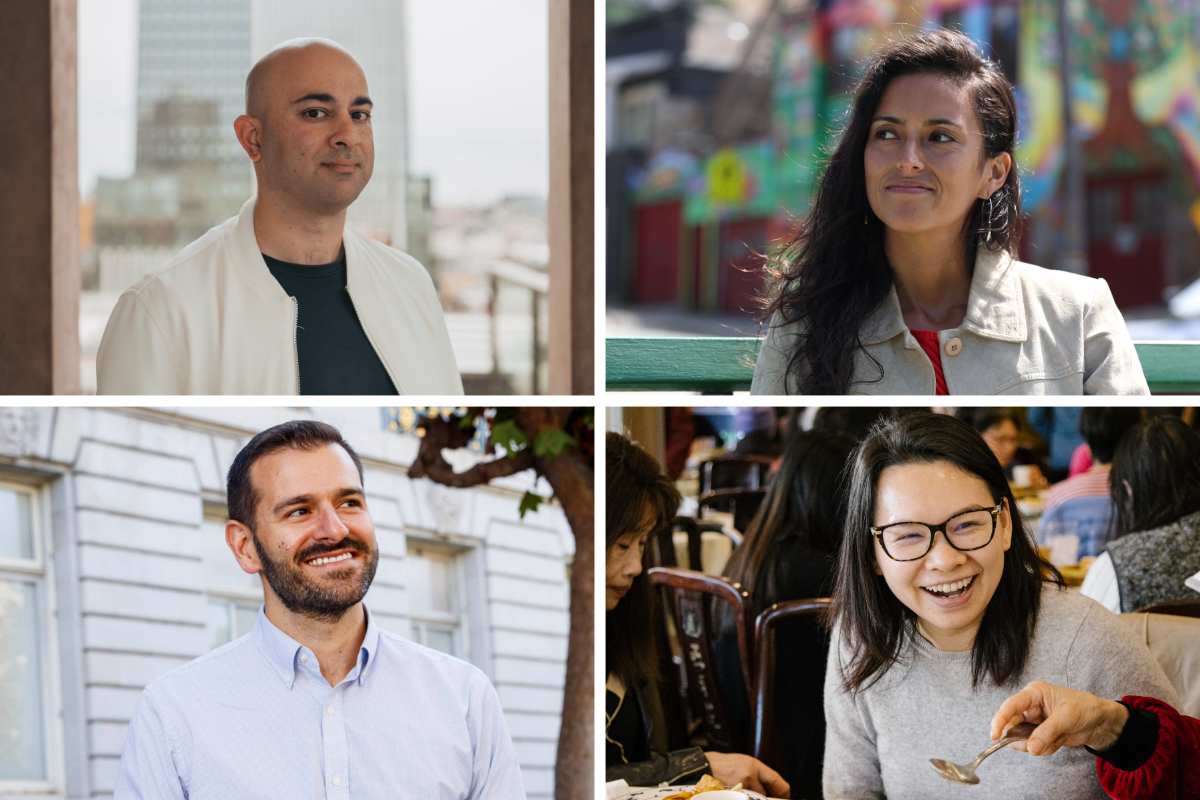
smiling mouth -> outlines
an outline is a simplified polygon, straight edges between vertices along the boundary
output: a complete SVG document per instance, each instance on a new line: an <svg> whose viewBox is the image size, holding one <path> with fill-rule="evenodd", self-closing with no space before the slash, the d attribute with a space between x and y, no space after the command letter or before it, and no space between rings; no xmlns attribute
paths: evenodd
<svg viewBox="0 0 1200 800"><path fill-rule="evenodd" d="M920 587L924 590L937 597L944 598L951 598L959 596L966 592L972 585L977 576L970 576L969 578L950 583L932 586Z"/></svg>
<svg viewBox="0 0 1200 800"><path fill-rule="evenodd" d="M345 552L338 555L332 556L323 555L312 559L307 560L303 563L310 566L321 566L335 564L351 560L355 557L355 553L351 552Z"/></svg>

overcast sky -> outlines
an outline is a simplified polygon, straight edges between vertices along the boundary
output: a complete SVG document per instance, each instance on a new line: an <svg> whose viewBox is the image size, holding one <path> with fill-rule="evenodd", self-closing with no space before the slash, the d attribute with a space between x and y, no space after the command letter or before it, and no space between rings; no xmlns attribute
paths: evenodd
<svg viewBox="0 0 1200 800"><path fill-rule="evenodd" d="M509 193L546 195L548 180L548 95L547 0L408 0L410 168L414 175L432 175L436 205L487 203ZM91 194L98 176L126 177L133 172L136 138L137 0L78 0L80 191Z"/></svg>

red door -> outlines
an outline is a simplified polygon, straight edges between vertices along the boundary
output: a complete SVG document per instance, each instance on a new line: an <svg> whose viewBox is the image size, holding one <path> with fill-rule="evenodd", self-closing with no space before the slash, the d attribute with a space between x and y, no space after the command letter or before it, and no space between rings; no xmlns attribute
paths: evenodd
<svg viewBox="0 0 1200 800"><path fill-rule="evenodd" d="M764 255L767 245L767 218L732 221L722 225L720 248L720 310L732 313L755 313L758 308L756 300L761 294L764 284L763 275Z"/></svg>
<svg viewBox="0 0 1200 800"><path fill-rule="evenodd" d="M1107 280L1118 307L1123 309L1163 304L1164 258L1163 236L1166 208L1166 183L1161 173L1128 176L1116 176L1088 182L1089 245L1088 256L1090 275Z"/></svg>
<svg viewBox="0 0 1200 800"><path fill-rule="evenodd" d="M677 288L679 264L680 222L681 202L673 202L638 207L636 214L636 245L634 287L634 300L638 303L675 303L677 299Z"/></svg>

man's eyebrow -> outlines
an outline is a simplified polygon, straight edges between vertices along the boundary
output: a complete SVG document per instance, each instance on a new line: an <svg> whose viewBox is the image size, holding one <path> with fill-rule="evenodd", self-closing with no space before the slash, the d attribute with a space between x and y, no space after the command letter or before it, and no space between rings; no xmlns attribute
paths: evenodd
<svg viewBox="0 0 1200 800"><path fill-rule="evenodd" d="M285 499L280 502L273 508L272 513L276 514L280 513L290 507L312 503L314 499L312 495L302 494ZM335 499L342 499L352 496L365 497L364 489L356 487L346 487L341 489L334 495Z"/></svg>
<svg viewBox="0 0 1200 800"><path fill-rule="evenodd" d="M312 92L292 102L293 105L309 101L313 101L325 103L331 103L335 102L335 98L330 94L326 93ZM366 96L360 96L352 100L351 107L365 105L373 107L373 102Z"/></svg>
<svg viewBox="0 0 1200 800"><path fill-rule="evenodd" d="M947 125L963 129L963 126L952 120L944 118L925 119L924 126L943 125ZM903 125L905 121L895 117L885 116L877 116L871 122L888 122Z"/></svg>

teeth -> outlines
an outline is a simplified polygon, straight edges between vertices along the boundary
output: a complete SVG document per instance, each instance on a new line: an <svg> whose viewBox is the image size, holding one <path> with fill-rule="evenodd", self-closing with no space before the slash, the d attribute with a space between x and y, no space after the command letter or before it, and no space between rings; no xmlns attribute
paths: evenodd
<svg viewBox="0 0 1200 800"><path fill-rule="evenodd" d="M311 565L320 565L349 559L353 557L352 553L347 552L339 556L333 557L324 557L311 560L307 562Z"/></svg>
<svg viewBox="0 0 1200 800"><path fill-rule="evenodd" d="M965 579L955 583L926 587L928 590L939 593L949 593L965 587L973 580L973 575L971 578Z"/></svg>

